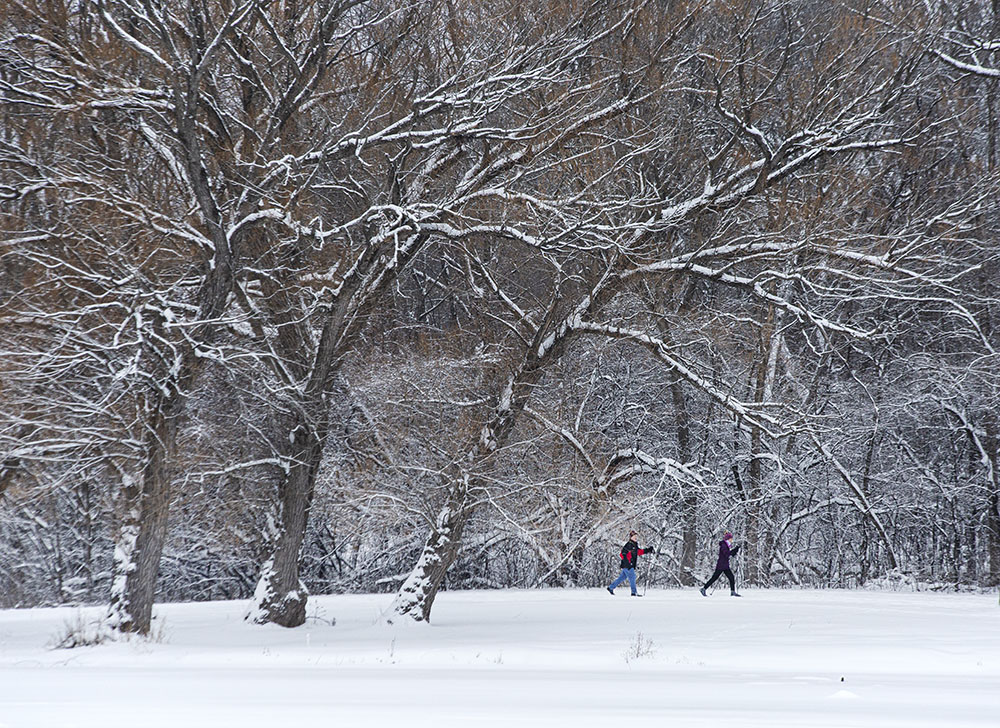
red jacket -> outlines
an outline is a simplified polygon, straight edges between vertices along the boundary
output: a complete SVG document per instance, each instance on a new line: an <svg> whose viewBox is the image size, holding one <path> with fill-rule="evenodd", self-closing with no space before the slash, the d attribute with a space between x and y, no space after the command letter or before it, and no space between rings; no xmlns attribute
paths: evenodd
<svg viewBox="0 0 1000 728"><path fill-rule="evenodd" d="M640 549L634 540L629 540L623 547L620 554L621 560L621 569L633 569L637 567L638 556L647 553L650 549Z"/></svg>

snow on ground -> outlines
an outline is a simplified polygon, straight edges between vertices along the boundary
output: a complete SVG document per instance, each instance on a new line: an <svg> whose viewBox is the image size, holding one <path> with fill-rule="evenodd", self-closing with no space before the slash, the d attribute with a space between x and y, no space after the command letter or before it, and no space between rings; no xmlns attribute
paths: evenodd
<svg viewBox="0 0 1000 728"><path fill-rule="evenodd" d="M651 591L642 599L596 590L477 591L440 593L434 607L432 625L391 628L372 624L392 595L349 595L310 598L310 622L295 630L250 625L241 620L247 603L163 604L155 609L162 642L131 642L65 650L47 647L76 617L97 618L102 610L50 609L0 611L0 728L113 728L126 722L145 728L327 726L547 726L608 726L631 720L642 726L840 726L854 728L994 726L1000 714L1000 609L996 595L779 590L749 590L738 600L720 590L704 599L694 590Z"/></svg>

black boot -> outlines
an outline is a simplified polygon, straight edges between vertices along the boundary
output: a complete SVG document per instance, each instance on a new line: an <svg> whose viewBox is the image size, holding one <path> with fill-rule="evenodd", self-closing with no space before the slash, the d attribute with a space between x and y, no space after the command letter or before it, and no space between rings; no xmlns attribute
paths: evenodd
<svg viewBox="0 0 1000 728"><path fill-rule="evenodd" d="M609 586L608 588L607 586L607 591L612 595L614 595L614 593L613 589Z"/></svg>
<svg viewBox="0 0 1000 728"><path fill-rule="evenodd" d="M702 596L706 596L707 597L706 589L707 588L703 587L699 590Z"/></svg>
<svg viewBox="0 0 1000 728"><path fill-rule="evenodd" d="M731 591L731 596L734 597L741 597L741 595L734 590Z"/></svg>

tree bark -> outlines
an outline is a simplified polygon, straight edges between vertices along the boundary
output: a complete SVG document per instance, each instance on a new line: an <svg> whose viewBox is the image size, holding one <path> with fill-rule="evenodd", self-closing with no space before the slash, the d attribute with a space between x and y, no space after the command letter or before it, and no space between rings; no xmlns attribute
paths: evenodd
<svg viewBox="0 0 1000 728"><path fill-rule="evenodd" d="M678 569L678 579L683 586L694 586L697 582L694 572L697 558L698 524L697 520L698 494L689 487L681 498L682 532L681 553ZM679 380L671 384L678 444L678 461L689 462L692 458L692 452L689 414L685 398Z"/></svg>
<svg viewBox="0 0 1000 728"><path fill-rule="evenodd" d="M389 625L405 621L428 623L435 598L446 573L457 557L464 529L472 512L468 500L468 478L464 476L450 487L447 503L440 511L415 567L408 576L385 615L385 620Z"/></svg>
<svg viewBox="0 0 1000 728"><path fill-rule="evenodd" d="M987 574L987 586L1000 586L1000 434L996 414L991 412L986 416L984 445L989 472L986 523L989 563Z"/></svg>
<svg viewBox="0 0 1000 728"><path fill-rule="evenodd" d="M145 634L149 634L161 555L166 536L170 499L171 463L175 448L177 415L182 407L179 394L175 393L157 398L146 431L146 460L138 483L128 477L123 485L124 511L113 558L112 589L107 624L118 631Z"/></svg>
<svg viewBox="0 0 1000 728"><path fill-rule="evenodd" d="M309 511L315 489L315 478L321 458L326 426L324 413L318 432L301 422L291 433L291 466L287 477L283 480L271 525L271 555L262 567L248 620L258 624L273 623L287 627L297 627L305 622L308 592L299 575L300 554L308 522Z"/></svg>
<svg viewBox="0 0 1000 728"><path fill-rule="evenodd" d="M763 445L763 434L760 427L752 426L750 437L750 459L748 471L746 536L745 540L746 552L743 557L746 568L745 579L749 584L765 584L770 571L767 545L770 540L769 535L765 532L766 524L764 516L763 487L764 474L762 465ZM762 327L753 401L759 405L770 399L776 370L777 348L780 338L776 333L777 323L774 304L767 307Z"/></svg>

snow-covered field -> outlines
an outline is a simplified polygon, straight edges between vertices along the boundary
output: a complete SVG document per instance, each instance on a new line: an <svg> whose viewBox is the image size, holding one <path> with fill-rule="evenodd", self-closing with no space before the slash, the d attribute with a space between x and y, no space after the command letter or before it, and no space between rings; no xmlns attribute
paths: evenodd
<svg viewBox="0 0 1000 728"><path fill-rule="evenodd" d="M440 593L430 626L386 627L372 625L391 595L312 597L310 622L297 630L251 626L242 621L245 603L171 604L156 608L159 643L131 642L59 651L47 647L76 617L95 618L100 610L50 609L0 612L0 728L105 728L129 724L144 728L332 726L604 726L628 723L644 726L932 726L936 728L1000 726L1000 608L995 595L812 591L748 591L738 600L720 590L707 600L694 591L650 591L644 599L630 598L626 588L613 597L602 590L556 590Z"/></svg>

